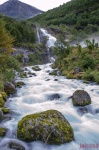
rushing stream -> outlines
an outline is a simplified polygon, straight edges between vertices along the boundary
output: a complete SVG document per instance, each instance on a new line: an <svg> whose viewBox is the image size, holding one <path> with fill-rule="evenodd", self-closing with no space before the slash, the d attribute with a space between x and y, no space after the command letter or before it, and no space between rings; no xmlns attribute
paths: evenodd
<svg viewBox="0 0 99 150"><path fill-rule="evenodd" d="M13 141L17 143L19 143L24 146L26 150L78 150L82 149L84 150L88 150L88 148L82 148L82 144L86 145L87 144L98 144L98 148L89 148L89 149L95 150L93 149L99 150L99 86L94 84L86 84L81 81L76 80L72 79L66 79L66 77L60 76L50 76L48 73L52 71L51 64L49 63L50 64L40 65L38 66L42 69L39 71L35 71L31 70L32 66L28 67L25 67L27 71L31 72L36 74L36 76L29 77L27 78L23 78L17 77L17 81L21 81L25 82L25 84L22 88L18 88L16 94L8 98L8 100L6 104L11 111L12 111L11 120L5 121L7 122L2 122L2 126L8 129L8 133L7 133L6 137L0 139L0 150L9 150L8 145L9 141ZM51 110L49 109L54 109L60 111L66 118L70 123L72 127L73 127L75 140L69 143L63 144L58 146L52 145L46 145L43 143L38 141L36 142L26 143L18 140L16 134L18 121L24 116L44 111L47 110ZM77 89L82 89L86 91L90 94L92 100L92 104L86 107L85 108L84 110L79 107L74 107L72 103L72 101L70 97ZM50 97L55 94L59 96L52 98Z"/></svg>

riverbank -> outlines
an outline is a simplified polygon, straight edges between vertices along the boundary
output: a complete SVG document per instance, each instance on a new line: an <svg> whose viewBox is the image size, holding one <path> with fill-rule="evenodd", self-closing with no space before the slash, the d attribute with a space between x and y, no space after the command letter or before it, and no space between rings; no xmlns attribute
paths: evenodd
<svg viewBox="0 0 99 150"><path fill-rule="evenodd" d="M21 81L25 83L26 84L21 87L23 88L17 88L17 93L9 97L5 105L6 106L10 109L11 113L11 118L5 121L1 122L0 126L1 126L8 129L8 131L4 138L0 138L0 147L4 150L6 149L9 150L11 149L8 147L9 143L16 143L17 146L21 145L25 150L53 150L60 149L58 150L69 149L73 149L78 150L80 149L80 145L82 142L82 140L85 144L88 139L88 143L96 144L98 141L99 132L97 131L98 125L99 110L98 105L99 107L98 98L99 96L98 85L92 84L86 84L79 80L70 79L66 79L66 77L62 76L52 76L48 74L54 70L51 68L51 64L47 64L45 65L39 65L40 70L38 71L33 70L32 67L25 67L24 70L31 73L31 78L30 76L23 78L19 77L18 76L16 82ZM62 113L66 119L70 122L71 126L73 127L75 140L67 144L63 144L59 146L53 145L44 144L44 143L38 141L34 142L23 142L17 139L17 125L18 123L24 116L37 113L40 113L47 110L52 110L50 109L54 109ZM71 98L70 98L77 89L82 90L84 90L88 92L93 102L89 105L84 107L73 106ZM35 76L32 74L35 73ZM93 127L95 126L96 128Z"/></svg>

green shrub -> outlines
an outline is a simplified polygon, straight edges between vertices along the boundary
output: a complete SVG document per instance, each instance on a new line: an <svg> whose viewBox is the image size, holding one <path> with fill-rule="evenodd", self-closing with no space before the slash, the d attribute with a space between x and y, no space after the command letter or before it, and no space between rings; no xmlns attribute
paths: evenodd
<svg viewBox="0 0 99 150"><path fill-rule="evenodd" d="M6 70L6 73L5 71L3 75L4 81L10 81L14 78L15 74L13 70L14 69L9 69L11 70Z"/></svg>
<svg viewBox="0 0 99 150"><path fill-rule="evenodd" d="M95 64L95 60L94 57L90 55L86 55L83 59L81 63L82 67L85 69L91 68L92 70L94 68L96 63Z"/></svg>
<svg viewBox="0 0 99 150"><path fill-rule="evenodd" d="M7 66L7 68L11 69L12 68L16 70L19 70L20 69L20 65L18 60L11 56L9 56L6 60L6 62L5 62Z"/></svg>

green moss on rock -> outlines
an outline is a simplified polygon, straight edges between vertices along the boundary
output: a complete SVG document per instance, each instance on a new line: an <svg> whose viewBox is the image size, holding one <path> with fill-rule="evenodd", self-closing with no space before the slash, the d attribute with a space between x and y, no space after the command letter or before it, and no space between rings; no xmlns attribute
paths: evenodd
<svg viewBox="0 0 99 150"><path fill-rule="evenodd" d="M35 71L40 71L42 69L38 66L34 66L31 68Z"/></svg>
<svg viewBox="0 0 99 150"><path fill-rule="evenodd" d="M0 108L2 109L3 114L9 114L10 112L10 110L4 107Z"/></svg>
<svg viewBox="0 0 99 150"><path fill-rule="evenodd" d="M18 124L17 135L19 139L30 142L39 140L45 142L43 143L56 144L60 144L72 141L74 139L74 135L73 130L69 123L61 113L55 110L49 110L41 113L29 115L23 118Z"/></svg>
<svg viewBox="0 0 99 150"><path fill-rule="evenodd" d="M27 78L27 73L23 71L24 72L20 72L20 77L23 78Z"/></svg>
<svg viewBox="0 0 99 150"><path fill-rule="evenodd" d="M3 107L5 103L2 95L0 93L0 107Z"/></svg>
<svg viewBox="0 0 99 150"><path fill-rule="evenodd" d="M7 131L5 128L0 127L0 137L4 137Z"/></svg>
<svg viewBox="0 0 99 150"><path fill-rule="evenodd" d="M82 90L78 90L74 92L72 97L72 101L74 106L85 106L91 104L91 100L90 96L86 91Z"/></svg>
<svg viewBox="0 0 99 150"><path fill-rule="evenodd" d="M22 87L20 86L24 85L26 84L22 81L18 81L16 84L17 87Z"/></svg>
<svg viewBox="0 0 99 150"><path fill-rule="evenodd" d="M7 97L7 94L4 92L1 93L1 94L4 100L6 101Z"/></svg>

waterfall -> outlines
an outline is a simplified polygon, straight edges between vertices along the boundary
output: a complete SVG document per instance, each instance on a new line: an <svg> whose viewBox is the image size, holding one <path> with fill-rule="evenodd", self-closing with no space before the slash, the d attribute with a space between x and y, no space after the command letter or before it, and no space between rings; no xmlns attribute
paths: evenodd
<svg viewBox="0 0 99 150"><path fill-rule="evenodd" d="M47 38L46 46L48 57L49 62L53 63L55 60L52 54L52 47L56 45L55 44L57 40L57 39L48 33L45 29L41 28L40 30L42 33L45 38L46 36L46 40Z"/></svg>
<svg viewBox="0 0 99 150"><path fill-rule="evenodd" d="M40 35L39 31L40 33L39 27L36 26L37 35L37 39L39 44L41 43Z"/></svg>

